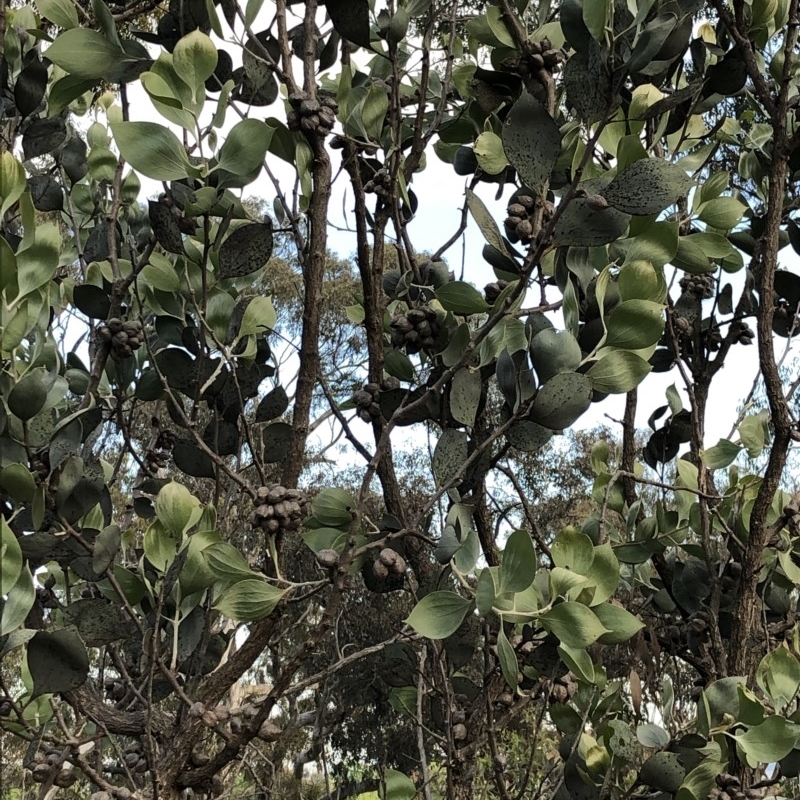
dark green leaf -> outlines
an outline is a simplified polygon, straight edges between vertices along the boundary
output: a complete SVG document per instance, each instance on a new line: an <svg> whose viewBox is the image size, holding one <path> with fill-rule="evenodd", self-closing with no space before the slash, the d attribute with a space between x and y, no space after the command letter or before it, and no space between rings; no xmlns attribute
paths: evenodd
<svg viewBox="0 0 800 800"><path fill-rule="evenodd" d="M509 592L514 593L523 591L529 587L534 580L537 564L537 559L530 534L524 530L517 530L511 534L504 550L500 571L500 584L499 593Z"/></svg>
<svg viewBox="0 0 800 800"><path fill-rule="evenodd" d="M567 428L590 407L593 389L591 379L587 376L572 372L566 372L555 376L540 388L535 399L531 413L532 420L542 426L556 430Z"/></svg>
<svg viewBox="0 0 800 800"><path fill-rule="evenodd" d="M264 428L263 435L264 447L263 458L265 463L271 463L280 462L284 460L288 454L293 436L293 431L292 426L287 423L281 422L271 424Z"/></svg>
<svg viewBox="0 0 800 800"><path fill-rule="evenodd" d="M446 429L439 438L433 456L433 469L437 485L442 486L448 485L462 470L468 454L468 439L465 432L453 429Z"/></svg>
<svg viewBox="0 0 800 800"><path fill-rule="evenodd" d="M602 193L610 205L622 212L635 215L645 215L658 214L684 196L695 184L681 168L664 160L651 158L637 160L617 175Z"/></svg>
<svg viewBox="0 0 800 800"><path fill-rule="evenodd" d="M579 197L570 201L556 223L554 230L554 245L589 247L611 243L622 237L626 232L630 219L628 215L612 207L601 208L589 198Z"/></svg>
<svg viewBox="0 0 800 800"><path fill-rule="evenodd" d="M488 311L489 305L475 287L468 283L461 281L453 281L442 286L436 292L436 297L445 309L456 314L467 315L482 313Z"/></svg>
<svg viewBox="0 0 800 800"><path fill-rule="evenodd" d="M595 390L604 393L625 393L635 388L652 369L650 363L634 353L623 351L615 351L607 354L592 365L586 374L590 377Z"/></svg>
<svg viewBox="0 0 800 800"><path fill-rule="evenodd" d="M557 636L561 642L570 647L582 649L593 643L607 631L593 612L585 606L577 602L569 601L557 605L548 611L540 618L543 626Z"/></svg>
<svg viewBox="0 0 800 800"><path fill-rule="evenodd" d="M503 143L507 157L518 173L523 183L535 193L541 192L548 180L561 148L561 136L559 128L544 106L537 99L527 92L523 92L505 119L503 130Z"/></svg>
<svg viewBox="0 0 800 800"><path fill-rule="evenodd" d="M63 629L51 633L40 631L28 642L27 653L28 666L33 683L32 697L68 691L78 688L86 681L89 671L89 661L86 649L78 634L71 630Z"/></svg>
<svg viewBox="0 0 800 800"><path fill-rule="evenodd" d="M334 28L343 38L363 47L370 48L369 4L367 0L327 0L326 7Z"/></svg>
<svg viewBox="0 0 800 800"><path fill-rule="evenodd" d="M258 579L247 579L234 584L223 592L214 604L214 608L229 618L240 621L255 621L268 615L277 605L286 592Z"/></svg>
<svg viewBox="0 0 800 800"><path fill-rule="evenodd" d="M267 394L259 404L255 416L255 422L264 422L269 421L278 417L284 413L288 407L289 403L288 397L283 387L278 386Z"/></svg>
<svg viewBox="0 0 800 800"><path fill-rule="evenodd" d="M264 267L272 255L274 237L271 222L246 224L233 231L223 243L220 249L217 271L220 279L244 276Z"/></svg>

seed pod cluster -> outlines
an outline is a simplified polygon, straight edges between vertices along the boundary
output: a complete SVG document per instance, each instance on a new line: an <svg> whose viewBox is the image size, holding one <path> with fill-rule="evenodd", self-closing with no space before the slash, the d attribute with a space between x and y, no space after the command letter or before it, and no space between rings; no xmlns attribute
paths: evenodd
<svg viewBox="0 0 800 800"><path fill-rule="evenodd" d="M290 130L298 130L324 137L328 135L334 127L338 110L338 105L332 95L321 94L316 98L309 98L305 92L295 92L288 97L292 108L287 115L287 124Z"/></svg>
<svg viewBox="0 0 800 800"><path fill-rule="evenodd" d="M570 671L554 681L551 686L549 698L551 702L563 704L567 702L577 693L579 686L575 677Z"/></svg>
<svg viewBox="0 0 800 800"><path fill-rule="evenodd" d="M197 221L195 217L185 215L184 211L183 204L176 202L174 196L170 193L163 192L158 196L158 203L167 208L176 221L181 233L192 235L196 232L197 225Z"/></svg>
<svg viewBox="0 0 800 800"><path fill-rule="evenodd" d="M755 339L755 334L748 324L742 321L735 321L732 325L734 340L735 343L746 345L752 345Z"/></svg>
<svg viewBox="0 0 800 800"><path fill-rule="evenodd" d="M125 768L129 771L139 774L146 772L148 768L148 764L141 741L134 739L129 742L125 747L122 752L121 758Z"/></svg>
<svg viewBox="0 0 800 800"><path fill-rule="evenodd" d="M527 194L516 194L507 208L507 216L504 222L505 233L511 242L517 242L530 243L535 238L536 232L533 225L532 218L537 206L537 199ZM545 200L542 212L542 222L546 224L552 217L554 213L554 204L549 200Z"/></svg>
<svg viewBox="0 0 800 800"><path fill-rule="evenodd" d="M406 564L405 560L400 553L391 548L385 548L380 551L378 558L373 563L372 568L374 576L381 580L385 580L392 575L400 577L404 576L406 571Z"/></svg>
<svg viewBox="0 0 800 800"><path fill-rule="evenodd" d="M375 171L372 178L364 184L364 191L367 193L374 193L383 199L388 199L391 195L392 179L387 167L382 167Z"/></svg>
<svg viewBox="0 0 800 800"><path fill-rule="evenodd" d="M414 354L424 350L432 349L440 332L440 328L435 311L428 306L421 306L404 312L397 313L391 321L391 331L392 345L398 349L403 349L409 354Z"/></svg>
<svg viewBox="0 0 800 800"><path fill-rule="evenodd" d="M719 350L723 337L719 326L714 319L709 318L703 321L701 328L701 334L705 345L710 352L715 352Z"/></svg>
<svg viewBox="0 0 800 800"><path fill-rule="evenodd" d="M146 465L150 471L154 473L161 469L165 469L169 458L176 440L175 434L168 430L164 430L159 434L154 447L146 452L144 460Z"/></svg>
<svg viewBox="0 0 800 800"><path fill-rule="evenodd" d="M381 417L381 413L380 405L378 401L379 397L380 388L379 384L372 382L368 382L359 390L354 393L352 400L357 408L359 417L366 422L370 422Z"/></svg>
<svg viewBox="0 0 800 800"><path fill-rule="evenodd" d="M110 354L113 359L120 361L130 357L144 342L144 332L141 322L137 320L122 321L121 319L114 317L99 325L96 331L98 341L110 347Z"/></svg>
<svg viewBox="0 0 800 800"><path fill-rule="evenodd" d="M278 484L258 488L252 521L254 527L260 528L266 533L275 534L281 531L285 532L299 530L305 517L305 510L308 500L304 493L298 489L289 489Z"/></svg>
<svg viewBox="0 0 800 800"><path fill-rule="evenodd" d="M680 279L679 284L683 291L694 295L700 299L708 299L714 296L715 282L713 276L709 275L695 275L684 272L684 276Z"/></svg>
<svg viewBox="0 0 800 800"><path fill-rule="evenodd" d="M505 59L501 64L501 68L507 71L513 72L524 78L532 77L542 83L550 79L553 73L558 72L566 57L562 50L554 48L550 40L546 37L539 41L530 41L526 43L524 55Z"/></svg>
<svg viewBox="0 0 800 800"><path fill-rule="evenodd" d="M488 284L484 288L484 293L486 301L491 304L495 303L504 289L508 286L508 282L504 280L498 280Z"/></svg>
<svg viewBox="0 0 800 800"><path fill-rule="evenodd" d="M763 795L756 789L742 789L740 780L737 776L724 772L716 776L716 784L710 791L708 796L710 800L755 800Z"/></svg>
<svg viewBox="0 0 800 800"><path fill-rule="evenodd" d="M107 678L104 683L105 694L110 699L116 702L120 701L126 696L126 690L122 681L111 678Z"/></svg>

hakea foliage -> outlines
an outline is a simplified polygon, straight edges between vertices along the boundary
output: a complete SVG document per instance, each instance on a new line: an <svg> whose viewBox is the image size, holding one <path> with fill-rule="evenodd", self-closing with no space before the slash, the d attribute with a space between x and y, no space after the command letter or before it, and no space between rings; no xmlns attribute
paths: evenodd
<svg viewBox="0 0 800 800"><path fill-rule="evenodd" d="M795 335L800 278L789 269L770 277L777 247L800 242L787 193L800 164L796 125L795 2L754 0L733 13L720 1L695 38L698 0L492 4L446 34L455 64L420 81L404 69L420 29L430 43L435 3L415 0L375 12L366 1L334 0L286 32L286 2L278 0L279 20L256 32L270 3L170 3L150 33L125 25L99 0L88 10L65 0L42 0L7 11L1 106L11 145L0 154L0 543L1 658L23 658L20 679L0 701L2 730L39 742L56 727L60 702L117 736L137 736L132 694L111 679L107 704L94 686L97 660L108 652L149 690L152 743L103 778L70 739L59 762L32 745L23 763L36 781L68 787L81 769L98 790L120 797L149 785L148 770L175 790L220 791L212 779L251 739L281 740L267 717L314 646L289 659L268 700L248 718L213 709L228 686L216 687L237 623L269 636L294 603L307 603L321 638L333 624L313 598L325 588L339 598L363 584L377 595L413 589L416 602L398 609L393 656L415 665L419 647L448 659L445 694L399 669L388 696L394 712L441 734L430 756L456 771L487 733L486 704L517 713L532 698L548 698L548 724L560 740L558 798L657 792L684 800L748 796L753 777L778 761L787 779L800 770L800 639L793 623L800 548L793 499L769 479L737 469L738 456L760 457L775 433L765 413L743 413L732 437L706 447L699 399L686 409L674 385L652 417L643 459L660 480L599 441L590 454L596 478L581 526L542 533L530 521L499 523L501 547L487 541L481 500L502 457L519 466L610 394L632 393L652 373L681 368L695 388L714 376L733 346L755 340L746 320L755 316L761 337ZM303 343L298 386L281 385L278 307L253 285L267 274L279 231L295 238L308 285L319 244L324 153L340 149L367 226L406 225L423 205L412 180L429 150L469 180L464 202L497 279L483 291L454 276L441 258L381 264L346 313L369 332L370 376L351 397L328 398L340 420L353 408L385 448L396 426L426 427L435 440L428 469L434 489L420 510L370 517L368 479L360 494L338 487L298 488L294 461L310 426L299 401L304 368L312 386L319 376ZM95 447L98 436L139 408L157 409L153 435L127 477ZM242 197L277 159L296 172L296 202L277 197L274 219L253 217ZM697 689L676 699L672 677L648 688L646 704L659 703L659 724L645 722L640 670L655 672L661 652L680 658L697 676ZM258 549L236 542L211 495L229 481L247 498L239 520L259 535ZM747 585L758 608L758 644L744 661L728 655ZM317 558L312 592L287 567L286 543L299 535ZM390 768L383 774L385 796L411 798L418 790L412 778ZM490 213L485 183L510 189L505 220ZM602 654L631 646L643 667L613 670ZM56 322L69 316L86 330L79 347L59 338ZM733 172L709 166L726 146L739 153ZM652 481L668 494L648 503L630 487ZM185 734L192 743L179 764L167 743ZM432 512L446 504L441 531L429 531ZM306 81L291 79L292 59L305 61ZM133 87L144 92L148 106L127 105ZM470 667L481 640L487 661ZM543 300L530 310L531 286ZM423 556L416 541L436 542Z"/></svg>

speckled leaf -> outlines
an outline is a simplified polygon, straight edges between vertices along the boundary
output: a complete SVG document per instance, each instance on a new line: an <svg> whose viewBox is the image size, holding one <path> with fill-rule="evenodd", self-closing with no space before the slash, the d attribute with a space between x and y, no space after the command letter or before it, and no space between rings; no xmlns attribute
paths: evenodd
<svg viewBox="0 0 800 800"><path fill-rule="evenodd" d="M225 241L220 248L217 272L220 279L239 277L250 274L264 266L271 257L273 248L273 237L272 224L267 222L244 225L236 229Z"/></svg>
<svg viewBox="0 0 800 800"><path fill-rule="evenodd" d="M561 149L561 134L557 125L541 102L525 91L514 105L506 118L503 129L503 144L507 157L518 173L523 183L533 191L539 193L546 184Z"/></svg>
<svg viewBox="0 0 800 800"><path fill-rule="evenodd" d="M450 397L450 408L454 419L463 424L470 426L474 425L482 390L482 380L479 372L471 370L465 367L459 370L455 375L451 384Z"/></svg>
<svg viewBox="0 0 800 800"><path fill-rule="evenodd" d="M168 206L160 202L151 200L148 204L149 208L149 220L157 242L168 252L180 255L184 253L183 241L177 220Z"/></svg>
<svg viewBox="0 0 800 800"><path fill-rule="evenodd" d="M544 446L552 437L553 431L538 424L527 420L521 420L510 427L506 433L509 444L519 450L526 452L534 452Z"/></svg>
<svg viewBox="0 0 800 800"><path fill-rule="evenodd" d="M187 439L179 439L174 443L172 454L175 465L184 473L193 477L202 478L214 478L216 474L213 461L210 456L193 442Z"/></svg>
<svg viewBox="0 0 800 800"><path fill-rule="evenodd" d="M36 210L44 212L59 211L63 208L63 192L58 180L51 176L47 175L36 175L29 178L27 182L27 186L28 190L31 194L31 199Z"/></svg>
<svg viewBox="0 0 800 800"><path fill-rule="evenodd" d="M370 12L368 0L327 0L326 7L334 28L342 37L358 45L368 48L370 47L370 35L369 16Z"/></svg>
<svg viewBox="0 0 800 800"><path fill-rule="evenodd" d="M263 440L265 444L263 459L265 463L271 463L283 461L288 454L293 434L293 428L287 423L277 422L271 424L264 429L263 434Z"/></svg>
<svg viewBox="0 0 800 800"><path fill-rule="evenodd" d="M23 153L26 160L50 153L60 147L65 141L67 137L66 121L61 117L43 118L36 118L27 128L22 138Z"/></svg>
<svg viewBox="0 0 800 800"><path fill-rule="evenodd" d="M574 107L580 118L585 122L594 122L607 116L613 105L611 89L607 68L599 57L599 46L593 41L589 51L574 53L564 66L564 83L567 95L567 102Z"/></svg>
<svg viewBox="0 0 800 800"><path fill-rule="evenodd" d="M660 159L640 159L631 164L610 183L602 193L610 205L618 210L629 214L640 215L658 214L688 193L694 183L680 167Z"/></svg>
<svg viewBox="0 0 800 800"><path fill-rule="evenodd" d="M580 246L589 247L611 243L622 237L626 232L630 219L629 215L611 207L599 210L588 198L576 198L570 202L555 224L553 245Z"/></svg>
<svg viewBox="0 0 800 800"><path fill-rule="evenodd" d="M94 647L102 646L126 637L131 631L133 627L131 622L123 615L120 609L99 598L79 599L65 608L65 617L67 622L76 627L82 639L87 646Z"/></svg>
<svg viewBox="0 0 800 800"><path fill-rule="evenodd" d="M643 783L662 792L674 793L681 785L686 774L685 769L680 763L678 754L669 752L659 752L650 757L642 766L638 779Z"/></svg>
<svg viewBox="0 0 800 800"><path fill-rule="evenodd" d="M433 457L433 469L437 485L443 486L449 483L458 474L467 458L468 452L468 440L465 432L453 429L446 429L442 434L436 446Z"/></svg>
<svg viewBox="0 0 800 800"><path fill-rule="evenodd" d="M285 412L289 405L289 401L286 393L283 387L278 386L267 394L260 402L256 411L255 418L255 422L266 422L276 418Z"/></svg>
<svg viewBox="0 0 800 800"><path fill-rule="evenodd" d="M557 430L567 428L589 408L593 390L591 377L573 372L566 372L555 376L541 387L534 402L531 414L533 421L545 427Z"/></svg>

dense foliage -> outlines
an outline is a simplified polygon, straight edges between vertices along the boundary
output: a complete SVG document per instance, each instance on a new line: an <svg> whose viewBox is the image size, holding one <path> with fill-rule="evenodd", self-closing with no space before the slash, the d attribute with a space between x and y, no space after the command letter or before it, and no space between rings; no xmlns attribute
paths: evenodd
<svg viewBox="0 0 800 800"><path fill-rule="evenodd" d="M780 369L797 329L800 275L786 266L800 250L796 195L800 166L798 0L402 0L171 0L162 4L38 0L3 5L0 27L0 727L9 758L3 765L2 797L59 792L97 800L206 796L345 797L376 790L387 798L658 798L727 800L795 794L800 765L800 519L787 462L798 433L797 380ZM452 166L454 187L465 183L461 222L431 255L414 249L414 219L437 213L413 185L434 158ZM755 343L757 384L729 394L730 408L709 407L712 389ZM567 434L611 394L625 396L625 414L611 433ZM329 254L329 215L344 194L353 259ZM445 259L470 225L487 241L458 280ZM735 421L730 438L708 441L708 419L728 412ZM468 280L480 260L490 264L496 279L480 290ZM645 390L653 372L672 376L664 402ZM508 207L500 221L490 211L494 194ZM636 432L639 405L650 430Z"/></svg>

